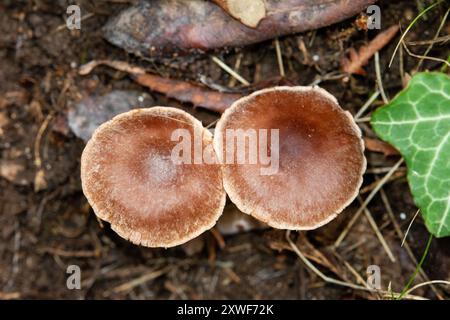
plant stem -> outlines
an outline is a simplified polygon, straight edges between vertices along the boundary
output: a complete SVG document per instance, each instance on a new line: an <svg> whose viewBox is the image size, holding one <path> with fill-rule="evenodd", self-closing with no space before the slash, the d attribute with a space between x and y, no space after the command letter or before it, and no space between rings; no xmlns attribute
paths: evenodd
<svg viewBox="0 0 450 320"><path fill-rule="evenodd" d="M410 278L408 282L397 299L400 300L401 300L408 290L412 284L416 277L418 273L421 268L423 263L425 260L430 248L432 242L433 236L434 235L430 234L425 250L418 265L417 266L413 274Z"/></svg>
<svg viewBox="0 0 450 320"><path fill-rule="evenodd" d="M417 21L429 11L436 6L442 2L444 0L440 0L435 3L431 5L419 13L414 20L410 23L401 37L396 47L389 63L389 68L390 68L392 64L396 54L399 48L407 34Z"/></svg>

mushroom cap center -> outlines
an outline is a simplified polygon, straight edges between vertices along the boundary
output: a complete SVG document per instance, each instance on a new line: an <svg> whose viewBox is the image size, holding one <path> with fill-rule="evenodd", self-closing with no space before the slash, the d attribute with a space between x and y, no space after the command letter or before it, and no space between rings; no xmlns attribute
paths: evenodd
<svg viewBox="0 0 450 320"><path fill-rule="evenodd" d="M365 161L360 131L348 113L341 109L333 97L321 89L303 88L281 88L264 90L241 100L225 113L225 117L218 125L218 131L244 129L265 130L279 130L279 143L276 150L271 150L272 146L268 138L269 157L278 151L278 169L269 175L261 175L261 169L268 166L260 161L256 164L226 164L224 171L225 187L230 197L242 211L253 214L258 218L274 226L289 227L293 225L308 228L316 225L341 211L356 195L362 181L362 176L365 166ZM275 221L281 222L278 226Z"/></svg>
<svg viewBox="0 0 450 320"><path fill-rule="evenodd" d="M83 191L99 217L111 223L113 229L121 235L135 243L153 247L167 247L183 243L213 226L223 210L225 199L220 165L214 164L177 163L172 156L172 152L179 142L171 139L174 131L182 129L194 137L194 131L201 132L204 146L212 145L212 136L192 116L178 109L157 107L148 109L141 109L123 114L101 126L95 133L83 152L82 161L82 175Z"/></svg>

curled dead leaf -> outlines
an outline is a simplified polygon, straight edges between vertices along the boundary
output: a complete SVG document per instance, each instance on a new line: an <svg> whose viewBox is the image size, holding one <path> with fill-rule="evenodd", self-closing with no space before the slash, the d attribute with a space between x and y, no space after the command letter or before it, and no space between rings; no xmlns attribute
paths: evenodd
<svg viewBox="0 0 450 320"><path fill-rule="evenodd" d="M180 102L191 103L195 106L202 107L211 111L222 113L235 101L243 96L237 93L230 93L215 91L210 89L190 82L162 77L154 74L148 73L142 68L134 66L122 61L104 60L94 60L82 66L79 71L80 75L85 75L89 73L96 67L100 65L106 65L120 71L128 73L132 79L141 85L146 87L153 91L161 93Z"/></svg>
<svg viewBox="0 0 450 320"><path fill-rule="evenodd" d="M358 51L353 48L349 48L349 55L341 59L341 68L344 73L352 74L365 75L366 73L363 68L375 54L387 45L394 37L397 33L399 29L398 25L394 25L379 34L372 40L368 44L361 47Z"/></svg>

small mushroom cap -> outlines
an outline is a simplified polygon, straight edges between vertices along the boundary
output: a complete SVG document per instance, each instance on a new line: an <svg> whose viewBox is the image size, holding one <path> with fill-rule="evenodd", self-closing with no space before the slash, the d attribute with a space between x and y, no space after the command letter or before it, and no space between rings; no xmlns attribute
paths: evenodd
<svg viewBox="0 0 450 320"><path fill-rule="evenodd" d="M214 146L219 157L224 164L224 186L230 198L240 210L276 228L296 230L308 230L317 228L329 222L355 199L361 186L366 165L364 154L364 144L361 138L361 132L349 112L343 110L333 96L323 89L316 87L277 87L256 92L235 102L223 115L216 127L214 142ZM235 161L228 165L226 155L227 138L226 133L229 129L235 130L267 129L267 143L268 155L275 155L279 152L278 170L274 174L262 175L261 168L271 167L259 159L257 163L239 164ZM279 129L279 148L272 150L270 129ZM249 157L249 143L245 145L245 154ZM236 142L234 152L239 152Z"/></svg>
<svg viewBox="0 0 450 320"><path fill-rule="evenodd" d="M214 226L224 208L226 196L223 186L221 169L212 146L213 139L211 133L202 126L200 122L187 113L179 109L163 107L154 107L147 109L137 109L117 116L99 127L84 149L81 160L81 175L83 191L97 216L111 224L111 228L124 238L136 244L151 247L171 247L187 242ZM213 164L177 163L173 161L172 153L176 145L180 144L180 139L172 139L172 133L178 129L187 129L192 138L192 146L196 132L200 132L199 136L203 141L203 152L217 161Z"/></svg>

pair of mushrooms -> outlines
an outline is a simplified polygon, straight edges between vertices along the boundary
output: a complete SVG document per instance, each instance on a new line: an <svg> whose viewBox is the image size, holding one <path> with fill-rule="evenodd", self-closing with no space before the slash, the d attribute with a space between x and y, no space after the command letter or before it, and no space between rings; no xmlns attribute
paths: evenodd
<svg viewBox="0 0 450 320"><path fill-rule="evenodd" d="M214 226L224 209L227 194L240 210L275 228L295 230L311 230L326 224L354 200L362 183L362 176L366 167L363 142L360 131L349 112L343 110L332 95L319 87L277 87L256 92L235 102L222 116L216 127L214 136L196 119L187 113L178 109L166 107L156 107L134 110L120 115L100 126L86 146L81 159L81 175L83 191L98 217L110 223L112 228L122 237L136 244L151 247L171 247L187 242ZM225 132L230 129L279 129L279 170L273 175L261 175L261 163L228 164L222 160ZM178 142L172 139L173 132L179 129L187 130L194 136L196 130L200 130L204 156L217 161L208 163L174 163L172 153Z"/></svg>

